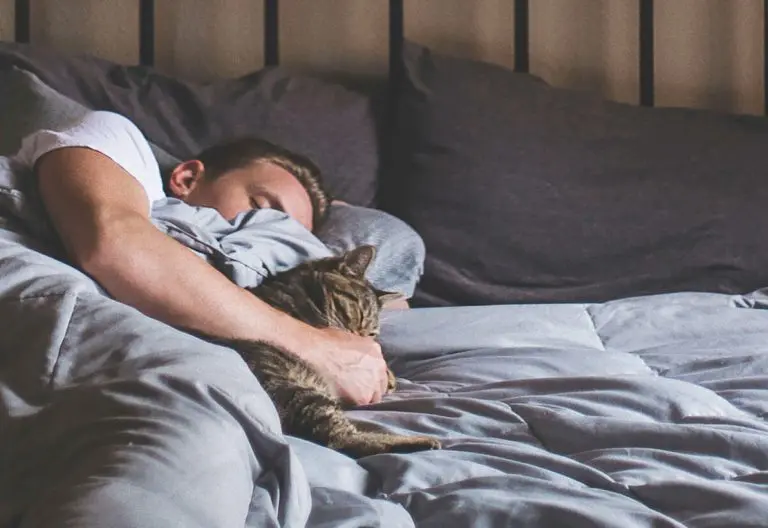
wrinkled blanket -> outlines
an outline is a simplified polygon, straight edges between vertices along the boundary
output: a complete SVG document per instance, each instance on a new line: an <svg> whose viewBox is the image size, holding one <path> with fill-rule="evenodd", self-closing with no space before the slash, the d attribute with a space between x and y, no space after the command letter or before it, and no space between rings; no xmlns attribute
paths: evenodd
<svg viewBox="0 0 768 528"><path fill-rule="evenodd" d="M214 209L190 206L177 199L169 198L153 203L151 220L158 229L188 248L207 261L232 281L242 287L256 287L267 277L292 268L305 261L328 257L333 254L320 240L283 212L271 209L254 210L240 214L230 222Z"/></svg>
<svg viewBox="0 0 768 528"><path fill-rule="evenodd" d="M0 220L0 527L29 528L182 526L186 528L291 526L334 527L728 527L768 527L768 296L760 291L744 296L686 293L627 299L596 305L505 306L419 309L387 313L381 339L401 387L380 404L350 412L357 420L395 431L439 435L445 450L405 455L379 455L356 462L322 447L281 434L274 406L236 353L181 333L107 297L87 276L46 254L47 248L17 229L17 222Z"/></svg>

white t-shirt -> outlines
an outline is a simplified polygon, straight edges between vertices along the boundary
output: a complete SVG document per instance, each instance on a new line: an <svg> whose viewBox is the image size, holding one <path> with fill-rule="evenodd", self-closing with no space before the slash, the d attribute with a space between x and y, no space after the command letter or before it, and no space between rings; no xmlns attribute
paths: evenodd
<svg viewBox="0 0 768 528"><path fill-rule="evenodd" d="M65 147L85 147L106 155L119 165L142 185L148 198L148 209L154 201L165 198L159 167L147 140L135 124L123 116L112 112L102 111L93 111L75 121L68 127L58 130L39 130L24 138L20 150L13 158L27 168L33 168L38 159L48 152Z"/></svg>

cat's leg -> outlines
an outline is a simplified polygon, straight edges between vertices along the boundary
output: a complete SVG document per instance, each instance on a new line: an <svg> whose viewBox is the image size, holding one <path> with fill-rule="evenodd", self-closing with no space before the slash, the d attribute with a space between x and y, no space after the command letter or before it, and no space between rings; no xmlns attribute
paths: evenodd
<svg viewBox="0 0 768 528"><path fill-rule="evenodd" d="M381 432L362 431L356 428L355 434L346 436L334 438L333 448L344 453L353 458L358 458L387 453L408 453L420 451L441 449L441 444L437 439L425 436L410 436Z"/></svg>
<svg viewBox="0 0 768 528"><path fill-rule="evenodd" d="M312 408L314 425L311 430L310 439L355 458L385 453L403 453L437 449L441 447L439 441L431 437L398 435L390 433L360 430L346 415L336 399L330 400L318 392L309 392L296 398L303 408ZM298 425L301 430L290 433L302 436L301 432L306 432L307 421L293 425Z"/></svg>
<svg viewBox="0 0 768 528"><path fill-rule="evenodd" d="M294 355L274 346L261 343L257 344L245 342L236 347L248 364L276 405L285 434L296 436L335 449L355 458L387 452L407 452L440 448L439 442L433 438L408 436L359 430L345 414L340 402L327 383L309 364Z"/></svg>
<svg viewBox="0 0 768 528"><path fill-rule="evenodd" d="M387 386L387 393L389 393L395 391L397 386L396 377L394 373L388 367L387 372L388 381Z"/></svg>
<svg viewBox="0 0 768 528"><path fill-rule="evenodd" d="M316 387L308 387L297 384L284 384L273 398L283 410L281 417L285 433L307 439L356 458L390 452L410 452L440 448L440 443L434 438L419 436L409 436L378 432L360 430L346 415L339 401L327 387L321 391Z"/></svg>

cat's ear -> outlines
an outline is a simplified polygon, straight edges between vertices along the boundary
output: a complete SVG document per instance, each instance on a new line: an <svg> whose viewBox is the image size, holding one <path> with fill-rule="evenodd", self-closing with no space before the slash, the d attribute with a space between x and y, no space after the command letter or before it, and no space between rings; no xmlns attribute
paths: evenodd
<svg viewBox="0 0 768 528"><path fill-rule="evenodd" d="M387 303L393 301L406 299L406 296L404 294L397 292L388 292L374 289L379 302L379 306L383 306Z"/></svg>
<svg viewBox="0 0 768 528"><path fill-rule="evenodd" d="M376 250L374 246L368 245L363 245L349 251L342 256L343 264L355 275L362 278L375 257Z"/></svg>

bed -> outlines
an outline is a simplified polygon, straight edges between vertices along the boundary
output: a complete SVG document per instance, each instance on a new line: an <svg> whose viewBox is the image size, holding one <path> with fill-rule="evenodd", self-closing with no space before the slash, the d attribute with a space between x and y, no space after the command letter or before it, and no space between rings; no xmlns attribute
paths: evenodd
<svg viewBox="0 0 768 528"><path fill-rule="evenodd" d="M528 1L516 1L515 70L442 54L403 37L403 1L390 1L391 76L385 89L366 94L337 83L283 71L277 65L276 1L265 2L267 68L242 78L197 84L152 69L153 2L141 1L141 65L127 66L88 56L69 56L28 44L29 3L17 2L18 43L0 43L0 154L9 155L25 131L52 125L86 108L111 110L129 116L146 134L161 165L167 166L230 134L258 133L315 158L339 199L392 212L412 225L425 240L428 261L411 310L386 312L380 341L400 386L381 403L349 412L358 421L392 431L439 436L444 449L419 453L377 455L356 461L312 443L283 435L272 403L235 352L190 337L108 297L90 278L62 261L30 194L20 184L0 180L0 526L17 528L109 526L250 527L683 527L732 528L768 526L768 230L765 155L768 125L763 117L653 106L653 1L640 0L640 106L607 101L595 95L554 87L528 72Z"/></svg>

